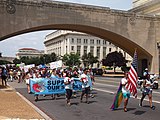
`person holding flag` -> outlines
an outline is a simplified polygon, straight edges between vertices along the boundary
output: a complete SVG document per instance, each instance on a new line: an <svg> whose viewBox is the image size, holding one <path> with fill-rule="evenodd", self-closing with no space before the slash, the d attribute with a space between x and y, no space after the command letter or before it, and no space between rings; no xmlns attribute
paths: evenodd
<svg viewBox="0 0 160 120"><path fill-rule="evenodd" d="M128 73L125 72L125 77L123 78L122 79L118 90L113 103L111 107L112 111L113 110L117 109L120 105L123 98L124 96L124 111L127 112L127 107L126 109L128 102L128 100L130 96L130 94L131 92L133 96L137 97L137 83L138 77L137 70L138 66L137 62L138 64L137 54L136 49L135 51L132 64L131 63L131 67ZM123 97L122 95L123 93Z"/></svg>
<svg viewBox="0 0 160 120"><path fill-rule="evenodd" d="M138 67L138 62L137 53L135 49L134 57L133 58L133 62L131 63L131 67L128 73L128 83L126 87L126 90L127 88L130 92L131 94L132 92L133 97L134 95L136 99L137 95L137 88L138 74L137 75Z"/></svg>
<svg viewBox="0 0 160 120"><path fill-rule="evenodd" d="M124 78L121 79L122 91L123 96L124 100L124 112L127 112L127 107L128 101L130 97L130 92L126 87L128 83L128 72L125 72L124 74Z"/></svg>

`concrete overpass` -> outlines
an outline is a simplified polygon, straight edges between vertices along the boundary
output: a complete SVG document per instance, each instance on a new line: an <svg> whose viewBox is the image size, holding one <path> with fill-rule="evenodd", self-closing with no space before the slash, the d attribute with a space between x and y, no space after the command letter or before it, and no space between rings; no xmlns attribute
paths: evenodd
<svg viewBox="0 0 160 120"><path fill-rule="evenodd" d="M52 30L57 29L68 30L72 30L87 33L101 38L111 42L117 46L128 52L132 57L136 48L137 49L139 64L139 74L147 66L151 72L158 73L159 69L158 54L157 41L160 41L160 19L159 17L139 15L131 12L126 11L114 10L106 7L102 7L86 5L69 3L47 0L0 0L0 29L1 27L0 36L0 40L4 40L7 38L21 34L34 31L45 30Z"/></svg>

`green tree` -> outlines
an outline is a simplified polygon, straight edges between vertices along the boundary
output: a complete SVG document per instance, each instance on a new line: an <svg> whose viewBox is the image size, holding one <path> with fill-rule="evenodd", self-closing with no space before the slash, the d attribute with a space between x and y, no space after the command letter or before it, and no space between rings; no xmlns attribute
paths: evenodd
<svg viewBox="0 0 160 120"><path fill-rule="evenodd" d="M27 56L22 57L19 59L15 58L13 61L14 65L15 64L25 63L26 65L31 64L39 65L42 64L48 64L48 63L56 61L58 58L55 53L50 53L52 54L45 54L39 57L25 57Z"/></svg>
<svg viewBox="0 0 160 120"><path fill-rule="evenodd" d="M49 62L53 62L58 60L58 57L55 53L51 53L50 55L50 59L51 61Z"/></svg>
<svg viewBox="0 0 160 120"><path fill-rule="evenodd" d="M85 54L82 56L82 60L85 67L90 65L93 66L93 64L99 62L98 59L97 55L95 58L91 53L87 53L89 54Z"/></svg>
<svg viewBox="0 0 160 120"><path fill-rule="evenodd" d="M115 72L115 68L118 67L126 66L126 61L124 56L123 58L123 54L120 52L114 51L116 52L109 53L106 57L106 58L102 60L103 67L104 66L109 66L109 67L113 66L114 68L114 74Z"/></svg>
<svg viewBox="0 0 160 120"><path fill-rule="evenodd" d="M70 54L65 54L62 59L62 60L64 63L66 65L71 67L72 66L79 65L80 63L80 58L79 54L76 54L72 53Z"/></svg>
<svg viewBox="0 0 160 120"><path fill-rule="evenodd" d="M4 60L0 60L0 65L11 64L13 64L11 62Z"/></svg>
<svg viewBox="0 0 160 120"><path fill-rule="evenodd" d="M21 62L21 60L16 58L13 60L14 65L15 64L20 64Z"/></svg>

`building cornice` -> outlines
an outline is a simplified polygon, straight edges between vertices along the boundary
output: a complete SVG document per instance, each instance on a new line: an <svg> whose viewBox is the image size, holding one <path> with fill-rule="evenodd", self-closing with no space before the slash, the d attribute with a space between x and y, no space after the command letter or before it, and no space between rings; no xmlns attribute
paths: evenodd
<svg viewBox="0 0 160 120"><path fill-rule="evenodd" d="M131 12L139 12L144 10L153 6L160 5L160 1L158 0L153 0L155 1L150 1L146 3L141 5L129 10Z"/></svg>
<svg viewBox="0 0 160 120"><path fill-rule="evenodd" d="M90 11L95 12L108 14L118 16L132 17L130 18L134 17L135 15L135 13L131 11L127 11L111 9L109 7L105 7L89 5L79 4L75 3L61 2L57 1L43 0L16 0L16 4L15 2L14 6L20 6L18 5L24 6L28 6L44 8L45 7L58 8L68 10L75 10ZM141 16L143 15L137 15L136 16L138 16L137 19L139 18L142 19L156 20L160 21L160 17L156 17L145 15ZM7 0L1 0L0 3L0 5L5 6L6 6Z"/></svg>

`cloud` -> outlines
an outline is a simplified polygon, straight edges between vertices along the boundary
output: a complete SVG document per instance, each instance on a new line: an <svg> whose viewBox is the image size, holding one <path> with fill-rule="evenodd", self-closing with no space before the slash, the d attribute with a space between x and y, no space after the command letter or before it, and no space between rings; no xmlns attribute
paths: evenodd
<svg viewBox="0 0 160 120"><path fill-rule="evenodd" d="M41 50L45 49L44 48L44 44L43 44L45 36L50 33L54 31L48 30L50 31L45 31L33 32L24 34L9 38L5 40L0 42L0 52L2 52L2 56L10 56L14 57L16 53L19 50L17 49L23 48L30 47L28 48L33 48Z"/></svg>

